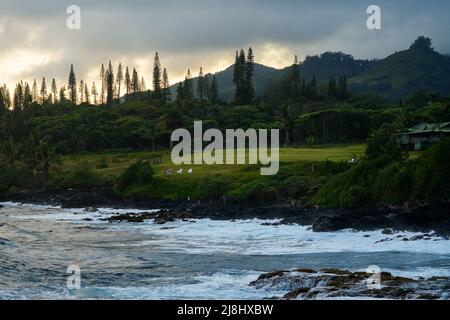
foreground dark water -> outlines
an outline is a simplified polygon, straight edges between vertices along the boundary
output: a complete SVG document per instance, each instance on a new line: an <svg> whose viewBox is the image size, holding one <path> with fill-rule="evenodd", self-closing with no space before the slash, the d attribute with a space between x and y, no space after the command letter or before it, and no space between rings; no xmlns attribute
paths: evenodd
<svg viewBox="0 0 450 320"><path fill-rule="evenodd" d="M404 242L402 238L415 236L411 233L399 233L388 237L380 232L354 232L349 230L332 233L314 233L302 226L267 226L265 221L220 221L202 220L177 222L160 226L150 222L142 224L110 224L101 220L121 210L104 209L94 213L41 206L21 205L6 203L0 210L0 299L224 299L259 299L285 293L253 288L247 285L262 273L280 269L307 268L319 269L334 268L353 270L366 270L369 266L378 265L382 270L409 277L450 276L450 241L437 237L427 241L423 240ZM76 265L81 269L81 290L67 288L67 267ZM376 243L389 237L391 241Z"/></svg>

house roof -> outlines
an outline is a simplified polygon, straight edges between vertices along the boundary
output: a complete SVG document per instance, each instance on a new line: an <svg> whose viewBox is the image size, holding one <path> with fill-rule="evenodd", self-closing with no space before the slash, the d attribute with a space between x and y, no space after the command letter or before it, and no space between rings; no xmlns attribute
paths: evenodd
<svg viewBox="0 0 450 320"><path fill-rule="evenodd" d="M424 133L440 132L443 133L450 133L450 122L445 122L441 123L421 123L414 126L410 128L405 132L399 134L406 135L410 135Z"/></svg>

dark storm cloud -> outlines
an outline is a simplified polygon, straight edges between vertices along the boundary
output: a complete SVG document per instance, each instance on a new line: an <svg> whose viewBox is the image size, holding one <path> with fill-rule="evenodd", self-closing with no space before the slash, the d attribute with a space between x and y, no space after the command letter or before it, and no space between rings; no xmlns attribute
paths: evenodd
<svg viewBox="0 0 450 320"><path fill-rule="evenodd" d="M420 34L425 34L433 38L436 49L450 53L450 41L447 34L450 25L448 18L450 3L444 0L416 1L373 1L347 0L338 1L262 0L151 0L131 0L127 1L111 0L88 1L84 0L42 0L38 1L12 0L0 0L0 55L19 49L32 52L61 52L54 60L42 65L36 65L16 76L28 77L54 73L64 80L69 63L76 64L78 73L85 74L100 63L120 59L130 64L146 57L150 60L153 53L158 50L172 72L178 75L189 66L214 65L212 60L227 56L232 61L234 49L251 45L261 49L256 55L266 63L270 63L269 53L261 51L265 44L273 44L287 55L298 54L302 56L328 50L341 50L362 58L382 57L394 51L403 49ZM374 32L365 29L366 9L369 4L378 4L382 8L383 30ZM82 12L82 31L70 31L65 26L67 17L66 10L70 4L80 5ZM290 59L283 56L281 60Z"/></svg>

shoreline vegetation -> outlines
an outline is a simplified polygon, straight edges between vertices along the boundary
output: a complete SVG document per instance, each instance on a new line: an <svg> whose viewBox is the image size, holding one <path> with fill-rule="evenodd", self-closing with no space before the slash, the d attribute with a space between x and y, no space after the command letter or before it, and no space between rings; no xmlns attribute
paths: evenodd
<svg viewBox="0 0 450 320"><path fill-rule="evenodd" d="M167 169L171 166L169 156L160 153L160 162L154 165L150 159L155 158L155 153L136 153L114 167L113 161L117 155L88 155L66 156L63 161L64 169L49 183L55 183L54 187L44 191L21 191L0 193L0 200L36 204L59 205L65 208L86 208L91 211L98 207L129 208L130 213L114 216L108 222L141 222L152 220L160 224L186 219L281 219L281 224L295 224L312 226L313 231L324 232L346 229L365 230L383 229L388 230L434 232L443 235L450 235L449 198L449 165L447 161L450 151L450 141L444 140L422 153L409 154L401 151L395 142L390 126L385 126L370 136L366 147L359 145L328 146L282 150L280 174L269 177L259 175L259 166L194 166L193 174L186 173L166 175ZM162 209L157 213L133 214L133 209ZM292 161L296 159L315 159L321 153L323 161Z"/></svg>
<svg viewBox="0 0 450 320"><path fill-rule="evenodd" d="M102 92L93 91L93 105L83 82L78 86L74 65L70 69L68 87L62 86L58 97L56 84L52 83L52 94L48 94L44 78L41 87L42 96L37 95L38 87L36 81L31 86L25 82L18 83L12 95L6 86L0 87L0 199L26 202L58 204L69 207L94 207L102 205L117 207L178 208L178 215L184 216L196 212L197 216L250 217L277 215L282 219L297 214L300 221L309 214L308 221L317 220L313 225L318 231L346 227L385 226L436 227L443 231L449 225L448 206L450 199L450 141L443 137L428 149L421 152L405 152L397 143L397 134L420 123L450 123L450 98L426 87L395 102L371 90L353 91L345 71L355 60L349 56L343 59L343 53L328 53L315 60L323 67L331 63L340 65L342 72L325 77L307 76L300 73L303 65L296 59L280 78L265 82L265 89L257 93L253 88L257 67L252 48L236 52L236 62L228 71L236 92L233 102L222 101L220 94L221 87L216 76L200 74L195 79L189 70L184 82L179 82L175 95L156 53L154 62L152 90L139 86L137 72L124 77L121 64L116 71L112 63L101 67ZM173 147L170 137L175 130L183 128L192 133L195 121L202 120L204 129L280 129L280 170L276 176L261 176L259 165L195 165L175 166L170 160L169 151ZM433 50L430 39L422 36L404 53L424 61L428 59L446 59ZM126 85L126 95L121 95L120 84ZM422 212L419 218L410 212ZM408 70L418 69L412 63Z"/></svg>
<svg viewBox="0 0 450 320"><path fill-rule="evenodd" d="M94 208L99 207L130 208L130 213L112 218L110 222L141 222L151 219L161 223L184 219L201 218L224 219L282 219L282 223L311 225L314 231L334 231L351 228L359 230L384 229L409 230L438 233L448 235L450 228L449 208L450 168L448 161L450 150L450 140L443 140L424 152L411 154L403 152L395 142L392 127L383 126L367 140L367 145L348 145L282 150L280 173L275 176L260 176L258 166L194 166L192 174L184 173L164 174L171 165L168 155L160 154L160 162L153 164L154 153L137 153L113 167L113 161L118 155L90 155L66 156L63 161L63 169L50 179L48 189L42 192L21 190L0 193L0 200L56 205L68 208ZM158 214L134 214L131 209L164 209ZM293 161L295 157L310 160L322 152L322 161Z"/></svg>

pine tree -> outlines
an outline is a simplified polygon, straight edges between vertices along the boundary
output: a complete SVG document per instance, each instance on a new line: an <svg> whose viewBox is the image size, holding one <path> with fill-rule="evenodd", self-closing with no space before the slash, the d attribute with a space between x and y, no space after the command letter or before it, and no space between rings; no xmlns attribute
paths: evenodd
<svg viewBox="0 0 450 320"><path fill-rule="evenodd" d="M328 92L328 96L331 97L337 97L337 86L336 79L333 77L331 77L329 81Z"/></svg>
<svg viewBox="0 0 450 320"><path fill-rule="evenodd" d="M7 110L5 98L5 95L3 91L3 87L0 87L0 115L1 115Z"/></svg>
<svg viewBox="0 0 450 320"><path fill-rule="evenodd" d="M297 55L295 55L294 62L292 66L292 80L291 78L292 84L292 93L291 93L294 98L296 98L299 96L300 92L300 75L299 64Z"/></svg>
<svg viewBox="0 0 450 320"><path fill-rule="evenodd" d="M87 83L86 82L84 88L85 102L89 104L90 104L90 95Z"/></svg>
<svg viewBox="0 0 450 320"><path fill-rule="evenodd" d="M240 77L239 72L239 53L237 49L235 55L235 60L233 72L233 83L237 85L239 77Z"/></svg>
<svg viewBox="0 0 450 320"><path fill-rule="evenodd" d="M120 62L119 64L117 74L117 99L120 100L121 94L121 84L123 83L124 79L122 64Z"/></svg>
<svg viewBox="0 0 450 320"><path fill-rule="evenodd" d="M38 88L36 79L34 79L33 82L32 90L31 94L32 96L32 100L33 102L37 102L38 100L39 95L38 92Z"/></svg>
<svg viewBox="0 0 450 320"><path fill-rule="evenodd" d="M10 109L11 109L12 105L11 97L9 89L6 88L6 84L4 87L6 92L6 100L7 108Z"/></svg>
<svg viewBox="0 0 450 320"><path fill-rule="evenodd" d="M236 61L234 68L234 81L236 88L235 95L235 99L234 103L238 105L249 103L253 100L253 90L252 79L254 68L253 53L250 47L247 58L243 49L241 49ZM250 61L246 61L249 57Z"/></svg>
<svg viewBox="0 0 450 320"><path fill-rule="evenodd" d="M131 86L131 92L134 93L135 93L139 92L140 88L140 83L138 74L135 68L134 67L133 72Z"/></svg>
<svg viewBox="0 0 450 320"><path fill-rule="evenodd" d="M1 88L0 86L0 93L1 97L0 102L0 111L6 111L10 109L11 105L11 103L9 91L5 83Z"/></svg>
<svg viewBox="0 0 450 320"><path fill-rule="evenodd" d="M100 98L101 104L104 104L105 88L105 69L103 64L101 65L100 76L101 85Z"/></svg>
<svg viewBox="0 0 450 320"><path fill-rule="evenodd" d="M200 68L200 70L197 82L197 95L199 99L203 102L206 96L205 83L205 79L202 68Z"/></svg>
<svg viewBox="0 0 450 320"><path fill-rule="evenodd" d="M210 95L210 99L211 103L215 104L218 102L219 96L219 92L217 79L216 75L214 75L212 80L210 90L209 89Z"/></svg>
<svg viewBox="0 0 450 320"><path fill-rule="evenodd" d="M170 96L171 96L169 79L168 74L166 68L164 68L163 73L162 81L163 97L163 102L166 103L169 101L170 101Z"/></svg>
<svg viewBox="0 0 450 320"><path fill-rule="evenodd" d="M178 85L176 93L177 93L177 101L179 102L183 100L184 98L184 89L183 84L181 81Z"/></svg>
<svg viewBox="0 0 450 320"><path fill-rule="evenodd" d="M247 59L245 67L245 77L244 82L245 80L244 91L244 104L250 104L253 102L254 98L253 76L254 72L254 57L252 48L250 47L248 50Z"/></svg>
<svg viewBox="0 0 450 320"><path fill-rule="evenodd" d="M80 103L84 103L85 101L85 89L84 91L85 87L85 84L83 80L81 80L79 85L80 97Z"/></svg>
<svg viewBox="0 0 450 320"><path fill-rule="evenodd" d="M184 93L183 95L184 99L188 100L188 101L192 100L193 96L193 91L192 78L190 69L188 69L184 84Z"/></svg>
<svg viewBox="0 0 450 320"><path fill-rule="evenodd" d="M69 75L68 86L70 98L70 101L75 104L77 103L77 83L73 65L71 65L70 73Z"/></svg>
<svg viewBox="0 0 450 320"><path fill-rule="evenodd" d="M24 83L26 84L23 86L22 85L23 91L23 108L25 109L29 109L33 101L32 100L31 92L30 87L28 83Z"/></svg>
<svg viewBox="0 0 450 320"><path fill-rule="evenodd" d="M162 81L161 76L162 78L161 66L159 57L158 52L156 52L154 60L153 75L153 98L158 100L162 98L162 94L161 85Z"/></svg>
<svg viewBox="0 0 450 320"><path fill-rule="evenodd" d="M114 97L114 73L111 61L109 61L108 69L105 76L106 77L107 97L107 105L111 105L113 103Z"/></svg>
<svg viewBox="0 0 450 320"><path fill-rule="evenodd" d="M131 89L131 79L128 66L126 68L125 79L125 83L126 93L127 97L130 93Z"/></svg>
<svg viewBox="0 0 450 320"><path fill-rule="evenodd" d="M143 77L142 76L140 83L140 90L141 92L145 92L147 90L146 83Z"/></svg>
<svg viewBox="0 0 450 320"><path fill-rule="evenodd" d="M301 96L306 96L307 94L306 81L305 77L302 77L301 86Z"/></svg>
<svg viewBox="0 0 450 320"><path fill-rule="evenodd" d="M57 99L58 91L55 79L53 77L51 88L52 93L53 97L53 103L57 103Z"/></svg>
<svg viewBox="0 0 450 320"><path fill-rule="evenodd" d="M16 86L14 93L13 102L14 100L14 109L15 111L19 111L23 110L24 104L24 91L22 85L23 84L19 82Z"/></svg>
<svg viewBox="0 0 450 320"><path fill-rule="evenodd" d="M41 95L41 100L43 104L46 102L47 94L47 87L45 77L44 77L42 81L40 93Z"/></svg>
<svg viewBox="0 0 450 320"><path fill-rule="evenodd" d="M347 81L347 77L345 75L343 78L343 91L342 89L343 100L348 100L346 99L350 98L350 93L348 87Z"/></svg>
<svg viewBox="0 0 450 320"><path fill-rule="evenodd" d="M341 100L347 100L350 96L347 83L347 79L345 76L339 78L339 82L337 87L336 94L335 96L339 98Z"/></svg>
<svg viewBox="0 0 450 320"><path fill-rule="evenodd" d="M317 92L318 94L317 87L317 83L316 78L314 75L312 79L307 86L306 91L306 96L310 98L314 98L317 97Z"/></svg>
<svg viewBox="0 0 450 320"><path fill-rule="evenodd" d="M204 88L206 100L210 101L210 78L208 74L205 75L204 84Z"/></svg>
<svg viewBox="0 0 450 320"><path fill-rule="evenodd" d="M94 105L97 105L98 101L98 92L96 87L95 82L93 82L91 90L91 94L94 98Z"/></svg>
<svg viewBox="0 0 450 320"><path fill-rule="evenodd" d="M66 89L64 86L60 88L59 95L59 102L62 103L60 102L65 102L66 100Z"/></svg>

